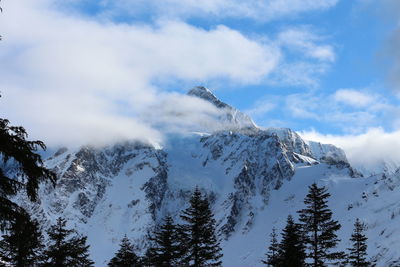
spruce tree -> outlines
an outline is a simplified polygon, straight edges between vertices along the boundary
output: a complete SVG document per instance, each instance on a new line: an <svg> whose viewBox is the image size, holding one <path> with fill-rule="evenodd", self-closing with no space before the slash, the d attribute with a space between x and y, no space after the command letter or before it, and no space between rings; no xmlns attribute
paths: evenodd
<svg viewBox="0 0 400 267"><path fill-rule="evenodd" d="M6 233L1 237L3 238L0 242L0 259L5 262L17 267L34 266L38 265L41 262L43 250L43 237L40 231L38 222L30 218L29 214L22 210L21 213L17 216L10 226L6 229Z"/></svg>
<svg viewBox="0 0 400 267"><path fill-rule="evenodd" d="M156 266L163 267L171 267L178 266L180 258L182 253L180 241L180 235L178 229L173 220L171 216L166 216L163 223L158 231L154 232L154 237L150 239L154 242L154 248L152 249L153 255L153 261Z"/></svg>
<svg viewBox="0 0 400 267"><path fill-rule="evenodd" d="M349 250L349 254L348 258L351 265L351 266L360 267L370 266L371 264L367 259L367 243L366 245L367 238L364 233L365 227L365 225L357 218L355 223L354 226L354 231L351 236L350 241L352 241L353 245L352 247L347 250Z"/></svg>
<svg viewBox="0 0 400 267"><path fill-rule="evenodd" d="M262 260L263 263L269 266L276 267L278 266L279 260L279 244L277 238L276 230L274 227L270 236L271 238L270 243L267 254L266 253L267 258L266 260Z"/></svg>
<svg viewBox="0 0 400 267"><path fill-rule="evenodd" d="M215 220L211 211L209 201L205 198L203 198L200 190L196 188L190 199L190 206L184 210L181 217L185 224L181 225L182 240L181 244L184 249L185 254L182 261L188 266L198 267L211 266L221 266L222 262L219 260L222 256L220 246L215 233Z"/></svg>
<svg viewBox="0 0 400 267"><path fill-rule="evenodd" d="M340 240L337 237L336 233L342 226L336 221L332 219L332 212L327 205L330 195L325 187L318 187L314 182L309 188L309 192L305 198L304 201L306 208L299 211L298 212L300 216L300 220L303 224L303 228L305 231L305 241L308 246L309 253L306 256L312 260L311 266L318 267L326 266L325 262L328 261L340 260L344 258L344 254L341 252L332 252L331 250L335 248Z"/></svg>
<svg viewBox="0 0 400 267"><path fill-rule="evenodd" d="M293 267L303 267L306 265L305 262L306 256L302 230L300 225L295 223L291 215L289 215L287 219L287 224L282 233L282 239L279 245L279 251L278 262L277 266L281 266L284 267L288 266Z"/></svg>
<svg viewBox="0 0 400 267"><path fill-rule="evenodd" d="M49 231L47 232L50 240L50 244L45 251L44 255L45 261L44 266L58 267L61 266L76 266L85 267L94 266L94 262L89 259L89 245L86 244L87 237L85 236L78 235L75 230L66 229L66 220L62 218L58 218L57 223L51 227Z"/></svg>
<svg viewBox="0 0 400 267"><path fill-rule="evenodd" d="M127 266L132 267L140 267L139 261L140 259L139 258L134 251L133 245L131 243L127 237L126 234L122 240L121 239L120 247L118 251L108 264L108 266L113 267L123 267Z"/></svg>

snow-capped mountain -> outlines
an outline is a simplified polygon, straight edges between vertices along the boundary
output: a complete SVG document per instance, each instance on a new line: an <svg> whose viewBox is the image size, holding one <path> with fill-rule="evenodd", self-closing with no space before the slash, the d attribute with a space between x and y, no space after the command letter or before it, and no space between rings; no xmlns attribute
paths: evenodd
<svg viewBox="0 0 400 267"><path fill-rule="evenodd" d="M193 189L197 186L205 193L212 203L224 252L223 262L226 267L245 266L260 266L269 241L269 235L273 226L280 230L289 214L296 215L296 211L303 207L302 201L307 192L307 187L314 182L327 186L331 194L330 204L334 212L334 217L342 223L343 227L340 232L341 248L347 248L354 221L357 216L368 225L369 253L379 266L400 266L400 244L397 237L400 233L400 171L364 177L351 167L343 150L334 146L305 140L292 130L283 128L260 128L245 114L221 101L209 90L203 87L197 87L189 91L189 95L208 101L224 112L220 120L237 126L223 131L180 135L171 133L163 146L155 146L134 141L128 141L101 147L84 146L78 149L62 148L46 160L46 164L58 174L57 186L43 185L40 189L40 203L34 204L25 201L23 195L19 196L20 204L29 208L34 216L40 220L45 228L61 216L67 218L71 226L88 235L92 257L98 266L105 266L116 250L120 239L125 233L133 240L139 251L146 247L146 234L167 214L172 214L179 221L179 212L185 207Z"/></svg>

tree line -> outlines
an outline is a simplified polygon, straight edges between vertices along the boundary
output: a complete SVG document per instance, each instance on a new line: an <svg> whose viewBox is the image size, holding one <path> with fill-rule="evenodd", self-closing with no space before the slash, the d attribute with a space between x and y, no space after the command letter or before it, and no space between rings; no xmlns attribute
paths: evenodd
<svg viewBox="0 0 400 267"><path fill-rule="evenodd" d="M221 248L216 236L215 221L209 202L206 197L201 194L200 190L196 188L191 197L189 207L182 211L181 217L183 224L175 224L171 216L166 216L161 224L150 236L151 245L147 250L143 257L138 257L135 253L132 245L126 235L122 240L118 251L108 264L111 267L127 266L138 267L168 267L183 266L198 267L213 266L217 267L222 265L221 258L222 257Z"/></svg>
<svg viewBox="0 0 400 267"><path fill-rule="evenodd" d="M196 187L189 201L189 207L182 211L181 217L183 224L175 224L171 216L166 216L161 225L150 234L151 245L141 258L137 255L131 242L126 236L121 240L120 248L107 265L111 267L173 267L177 266L198 267L213 266L217 267L222 265L221 259L222 255L220 245L216 236L215 223L208 199ZM44 239L37 221L30 218L28 212L22 212L8 227L0 242L0 259L4 262L18 267L35 266L45 267L78 266L87 267L94 266L94 262L90 258L87 237L79 234L75 231L66 227L66 219L58 218L56 223L47 231L48 243L44 246Z"/></svg>
<svg viewBox="0 0 400 267"><path fill-rule="evenodd" d="M354 231L350 239L352 244L347 253L334 250L340 241L336 233L342 226L332 218L333 213L329 208L327 202L330 195L325 187L319 187L314 183L309 188L309 192L304 200L306 207L298 211L300 223L296 223L293 217L289 215L281 234L281 239L279 243L275 227L272 231L270 243L264 264L274 267L301 267L305 266L322 267L329 263L339 266L373 266L367 259L367 252L366 237L364 233L365 226L358 218L354 225ZM189 201L189 206L180 213L182 224L176 224L171 216L167 215L161 224L149 234L150 245L142 256L138 256L133 245L126 235L122 238L118 250L108 264L109 267L120 267L124 266L139 267L164 267L185 266L192 267L221 266L221 248L217 239L215 221L208 199L196 187ZM89 246L86 242L87 237L79 234L75 230L67 229L65 220L61 218L47 231L49 243L45 246L38 222L31 219L27 212L21 212L6 231L0 243L0 259L17 267L28 266L95 266L89 255Z"/></svg>
<svg viewBox="0 0 400 267"><path fill-rule="evenodd" d="M281 240L279 243L275 227L272 231L270 243L266 256L266 260L261 261L266 265L274 267L301 267L306 266L319 267L323 267L330 263L339 266L360 266L364 267L373 265L367 260L367 238L364 233L365 225L357 218L354 225L354 230L350 238L353 247L348 248L348 253L341 251L334 251L340 241L336 233L341 227L340 223L332 218L333 213L328 206L328 199L330 195L325 187L318 187L315 182L309 187L309 191L304 200L306 207L298 211L300 223L296 223L290 214L287 219L286 225L281 234Z"/></svg>

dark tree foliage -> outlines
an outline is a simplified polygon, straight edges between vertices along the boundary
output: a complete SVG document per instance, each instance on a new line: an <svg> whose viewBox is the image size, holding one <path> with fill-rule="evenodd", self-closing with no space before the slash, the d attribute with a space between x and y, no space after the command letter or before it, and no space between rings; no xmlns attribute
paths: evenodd
<svg viewBox="0 0 400 267"><path fill-rule="evenodd" d="M35 152L46 148L43 142L39 141L30 141L26 140L27 134L24 127L10 126L8 120L0 118L0 158L4 166L9 162L11 162L16 165L20 173L16 173L15 176L9 177L5 172L4 167L0 168L0 230L2 230L16 217L16 213L20 213L20 208L14 203L9 200L9 197L15 195L20 189L25 188L27 194L31 201L36 201L37 197L37 190L40 182L47 180L55 183L56 175L52 172L44 167L43 162L40 155Z"/></svg>
<svg viewBox="0 0 400 267"><path fill-rule="evenodd" d="M89 247L86 243L87 237L83 236L77 234L75 230L66 229L66 220L58 217L57 223L51 227L49 231L47 232L50 240L50 243L44 253L45 262L43 266L55 267L64 266L76 266L85 267L94 266L94 262L89 259L89 252L88 254Z"/></svg>
<svg viewBox="0 0 400 267"><path fill-rule="evenodd" d="M326 266L325 262L328 261L342 260L345 256L342 252L332 252L330 251L338 245L339 240L336 233L342 226L336 221L332 219L332 211L328 208L327 200L330 196L325 187L318 187L314 182L309 188L309 192L305 198L304 201L306 208L299 211L298 212L300 216L300 220L303 224L303 228L305 231L305 241L308 246L309 254L306 256L312 260L312 266L317 267Z"/></svg>
<svg viewBox="0 0 400 267"><path fill-rule="evenodd" d="M31 219L28 213L24 212L20 213L6 230L6 234L1 237L3 238L0 242L0 259L5 262L17 267L36 266L41 262L43 250L43 237L40 231L38 222Z"/></svg>
<svg viewBox="0 0 400 267"><path fill-rule="evenodd" d="M282 233L282 239L279 247L278 266L284 267L288 266L293 267L302 267L306 266L305 262L306 256L302 230L300 225L295 223L291 215L289 215L287 219L287 224Z"/></svg>
<svg viewBox="0 0 400 267"><path fill-rule="evenodd" d="M274 227L270 236L270 244L268 248L268 251L266 255L267 260L262 260L262 264L263 263L269 266L276 267L278 266L279 260L279 244L277 238L276 230Z"/></svg>
<svg viewBox="0 0 400 267"><path fill-rule="evenodd" d="M215 220L211 211L209 201L205 198L203 198L200 190L196 188L190 199L190 206L184 210L181 218L186 223L180 226L182 237L182 247L184 250L183 263L188 266L198 267L211 266L221 266L222 262L219 260L222 257L220 245L217 239L215 231Z"/></svg>
<svg viewBox="0 0 400 267"><path fill-rule="evenodd" d="M353 244L351 248L347 249L349 250L349 257L348 255L349 263L353 266L358 267L362 267L371 266L371 264L367 259L367 243L366 245L367 238L364 233L365 227L365 225L357 218L355 223L354 226L354 230L351 236L350 240Z"/></svg>
<svg viewBox="0 0 400 267"><path fill-rule="evenodd" d="M133 245L131 243L127 237L126 234L122 240L121 239L120 247L118 251L108 264L108 266L113 267L123 267L127 266L132 267L140 267L140 260L139 258L134 251Z"/></svg>
<svg viewBox="0 0 400 267"><path fill-rule="evenodd" d="M164 267L173 267L179 265L180 259L182 252L180 240L181 236L176 225L175 225L173 220L171 216L166 216L163 223L158 231L155 230L154 237L150 240L154 242L154 246L151 251L152 253L152 261L155 266Z"/></svg>
<svg viewBox="0 0 400 267"><path fill-rule="evenodd" d="M155 253L155 249L152 247L148 247L144 255L142 257L140 262L140 266L143 267L157 267L157 263L155 259L156 254Z"/></svg>

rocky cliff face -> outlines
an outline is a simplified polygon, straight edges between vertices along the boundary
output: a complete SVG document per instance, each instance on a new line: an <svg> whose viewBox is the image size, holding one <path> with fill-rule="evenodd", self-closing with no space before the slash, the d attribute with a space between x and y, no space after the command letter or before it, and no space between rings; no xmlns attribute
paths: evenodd
<svg viewBox="0 0 400 267"><path fill-rule="evenodd" d="M138 250L145 248L147 231L153 227L167 214L172 214L179 222L179 212L185 207L193 189L197 186L210 198L217 221L219 236L223 241L225 266L259 266L267 243L267 236L272 227L282 225L288 212L295 214L295 208L300 207L308 185L317 180L328 185L338 183L341 179L363 183L363 179L353 179L361 176L350 166L343 151L333 146L303 140L299 135L289 129L272 128L262 129L256 126L248 116L220 101L208 89L197 87L188 93L193 96L199 97L226 111L221 120L229 120L237 128L213 133L178 135L168 136L166 143L160 148L136 142L125 142L103 147L84 147L74 150L62 148L46 161L47 166L58 174L57 186L44 185L40 189L41 202L33 205L20 196L18 201L30 209L33 215L41 220L45 228L59 216L67 218L72 226L88 235L92 254L98 266L105 266L105 262L111 258L121 237L126 234L134 240ZM239 252L242 242L253 244ZM348 206L347 200L342 200L342 206Z"/></svg>

